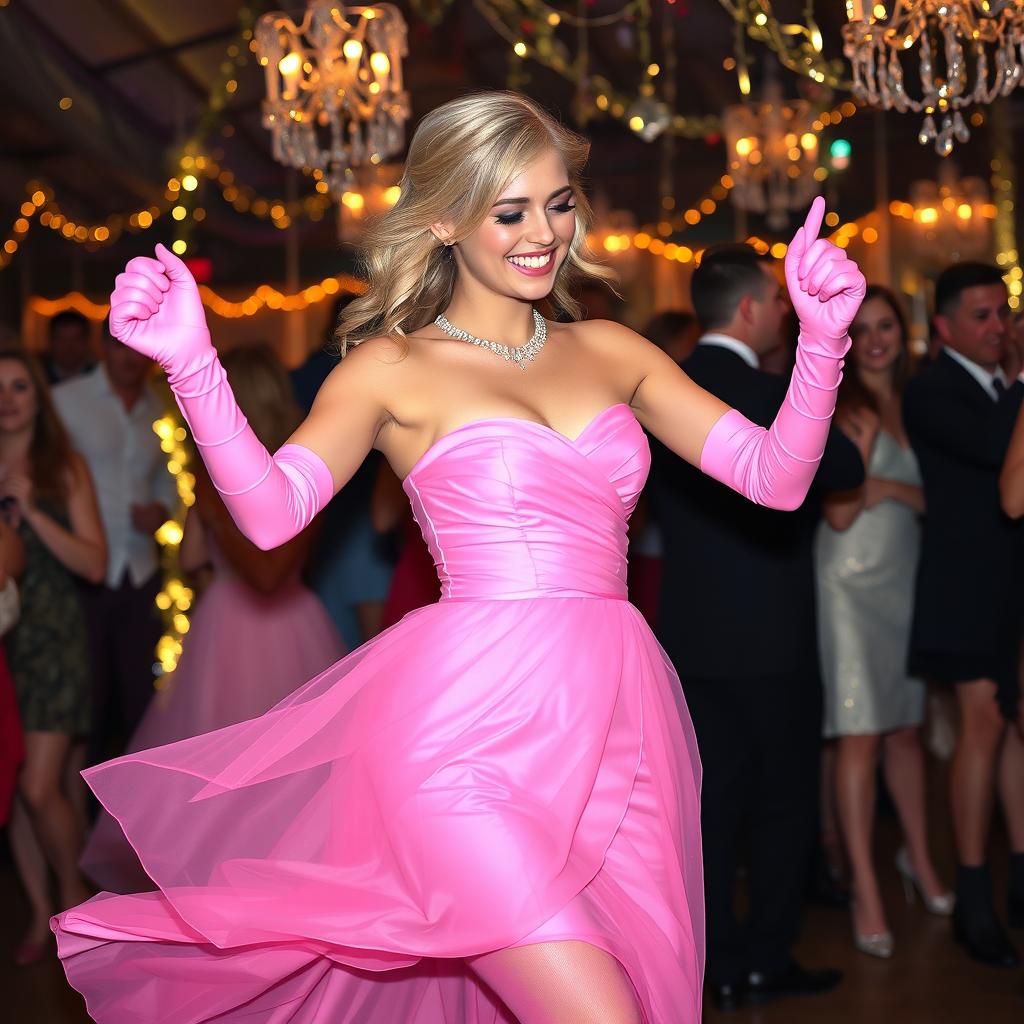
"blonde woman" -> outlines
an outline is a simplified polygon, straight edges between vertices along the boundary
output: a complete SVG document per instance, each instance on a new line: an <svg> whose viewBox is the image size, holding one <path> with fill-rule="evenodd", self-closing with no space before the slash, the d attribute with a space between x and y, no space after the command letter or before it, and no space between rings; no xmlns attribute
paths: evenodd
<svg viewBox="0 0 1024 1024"><path fill-rule="evenodd" d="M366 255L370 290L348 307L339 329L348 354L325 384L309 417L274 456L259 443L237 409L210 340L199 296L184 264L165 250L131 261L111 297L115 333L164 364L211 475L239 527L260 546L271 548L299 532L375 447L401 478L442 579L441 602L413 612L258 719L89 769L87 781L124 828L160 893L96 899L54 920L67 973L102 1022L136 1019L244 1021L561 1022L699 1022L703 948L697 754L677 678L639 613L625 601L627 523L650 464L643 425L681 456L755 499L789 509L801 503L821 453L863 278L843 252L816 238L825 205L818 199L789 251L788 282L805 331L788 402L770 430L755 426L691 383L668 355L614 322L548 323L535 309L545 297L575 315L570 289L583 278L607 276L585 250L590 211L579 183L588 145L522 96L486 92L451 101L423 119L411 144L399 201L371 234Z"/></svg>

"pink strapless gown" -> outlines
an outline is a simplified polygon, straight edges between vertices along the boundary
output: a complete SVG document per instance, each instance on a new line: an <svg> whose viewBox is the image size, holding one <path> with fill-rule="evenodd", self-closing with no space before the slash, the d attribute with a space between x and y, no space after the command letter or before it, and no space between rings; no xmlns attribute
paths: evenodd
<svg viewBox="0 0 1024 1024"><path fill-rule="evenodd" d="M135 752L189 738L259 716L345 654L344 642L319 599L295 576L269 595L255 590L236 574L210 537L207 542L216 576L198 602L176 671L168 680L168 688L155 694L126 750ZM79 863L85 875L98 885L113 892L122 893L155 888L115 820L108 812L100 813Z"/></svg>
<svg viewBox="0 0 1024 1024"><path fill-rule="evenodd" d="M164 1024L495 1024L513 1019L462 960L478 953L547 940L576 939L592 943L619 959L633 983L648 1024L696 1024L700 1021L703 933L698 757L678 680L642 616L625 599L627 521L650 466L645 436L625 404L606 409L573 441L539 424L508 418L475 421L441 438L415 465L404 485L440 573L442 601L418 610L305 685L260 718L93 767L83 774L98 797L121 824L160 891L126 896L100 895L52 920L67 975L98 1022Z"/></svg>

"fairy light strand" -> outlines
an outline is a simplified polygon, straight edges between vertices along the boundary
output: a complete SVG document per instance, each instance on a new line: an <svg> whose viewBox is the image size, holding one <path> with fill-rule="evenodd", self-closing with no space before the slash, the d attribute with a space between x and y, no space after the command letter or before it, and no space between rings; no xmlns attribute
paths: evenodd
<svg viewBox="0 0 1024 1024"><path fill-rule="evenodd" d="M182 642L190 627L189 613L195 598L193 590L185 585L181 579L180 546L184 533L184 522L187 511L195 502L195 477L188 468L190 457L185 445L188 435L186 428L169 413L153 423L153 429L160 440L161 448L167 458L167 471L175 477L180 503L176 515L164 522L154 535L161 548L165 584L155 600L164 622L164 632L156 646L157 671L156 688L161 689L166 683L166 676L175 670L182 651Z"/></svg>
<svg viewBox="0 0 1024 1024"><path fill-rule="evenodd" d="M284 293L268 284L261 284L242 300L228 300L207 286L201 285L199 289L203 302L215 315L230 319L252 316L264 309L286 311L303 310L338 294L362 294L366 289L366 283L345 273L324 279L295 293ZM80 292L72 292L53 300L34 295L28 302L29 310L47 319L70 308L94 321L102 321L109 313L109 304L94 302Z"/></svg>

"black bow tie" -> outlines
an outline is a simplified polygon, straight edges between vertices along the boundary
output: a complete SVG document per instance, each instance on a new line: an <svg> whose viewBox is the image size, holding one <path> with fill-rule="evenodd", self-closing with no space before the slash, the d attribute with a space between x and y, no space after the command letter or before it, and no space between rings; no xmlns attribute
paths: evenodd
<svg viewBox="0 0 1024 1024"><path fill-rule="evenodd" d="M1001 398L1006 392L1007 388L1002 379L995 377L992 382L992 384L998 398Z"/></svg>

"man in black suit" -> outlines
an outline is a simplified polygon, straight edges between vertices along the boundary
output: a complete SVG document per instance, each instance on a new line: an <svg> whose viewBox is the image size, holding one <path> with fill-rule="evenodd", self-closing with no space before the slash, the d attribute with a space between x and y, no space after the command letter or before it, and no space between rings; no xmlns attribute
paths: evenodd
<svg viewBox="0 0 1024 1024"><path fill-rule="evenodd" d="M1024 743L1018 730L1005 725L1019 715L1019 664L1024 588L1024 532L1001 511L997 479L1024 394L1018 352L1007 342L1008 296L998 267L965 262L946 269L937 280L935 328L943 347L931 364L907 385L903 408L905 426L922 471L927 508L918 574L910 660L911 673L955 686L962 721L951 771L951 801L959 862L954 930L975 960L998 966L1016 966L1018 958L995 913L986 852L997 772L1001 778L1003 812L1011 833L1024 836ZM1010 913L1024 925L1024 851L1017 852Z"/></svg>
<svg viewBox="0 0 1024 1024"><path fill-rule="evenodd" d="M677 668L693 720L703 765L702 818L707 928L707 981L712 1000L723 1009L782 995L827 991L840 981L839 971L804 971L788 952L797 937L801 904L816 823L821 732L821 697L814 604L812 541L821 506L812 496L797 512L776 511L753 504L654 443L652 489L664 543L664 577L658 623L659 639ZM778 346L786 304L770 263L745 245L730 245L707 251L691 281L693 305L704 334L683 368L696 382L758 424L769 427L783 403L787 380L759 370L759 357ZM854 445L833 428L816 478L815 489L850 491L864 482L863 463ZM733 907L741 842L747 849L749 914L741 926Z"/></svg>

